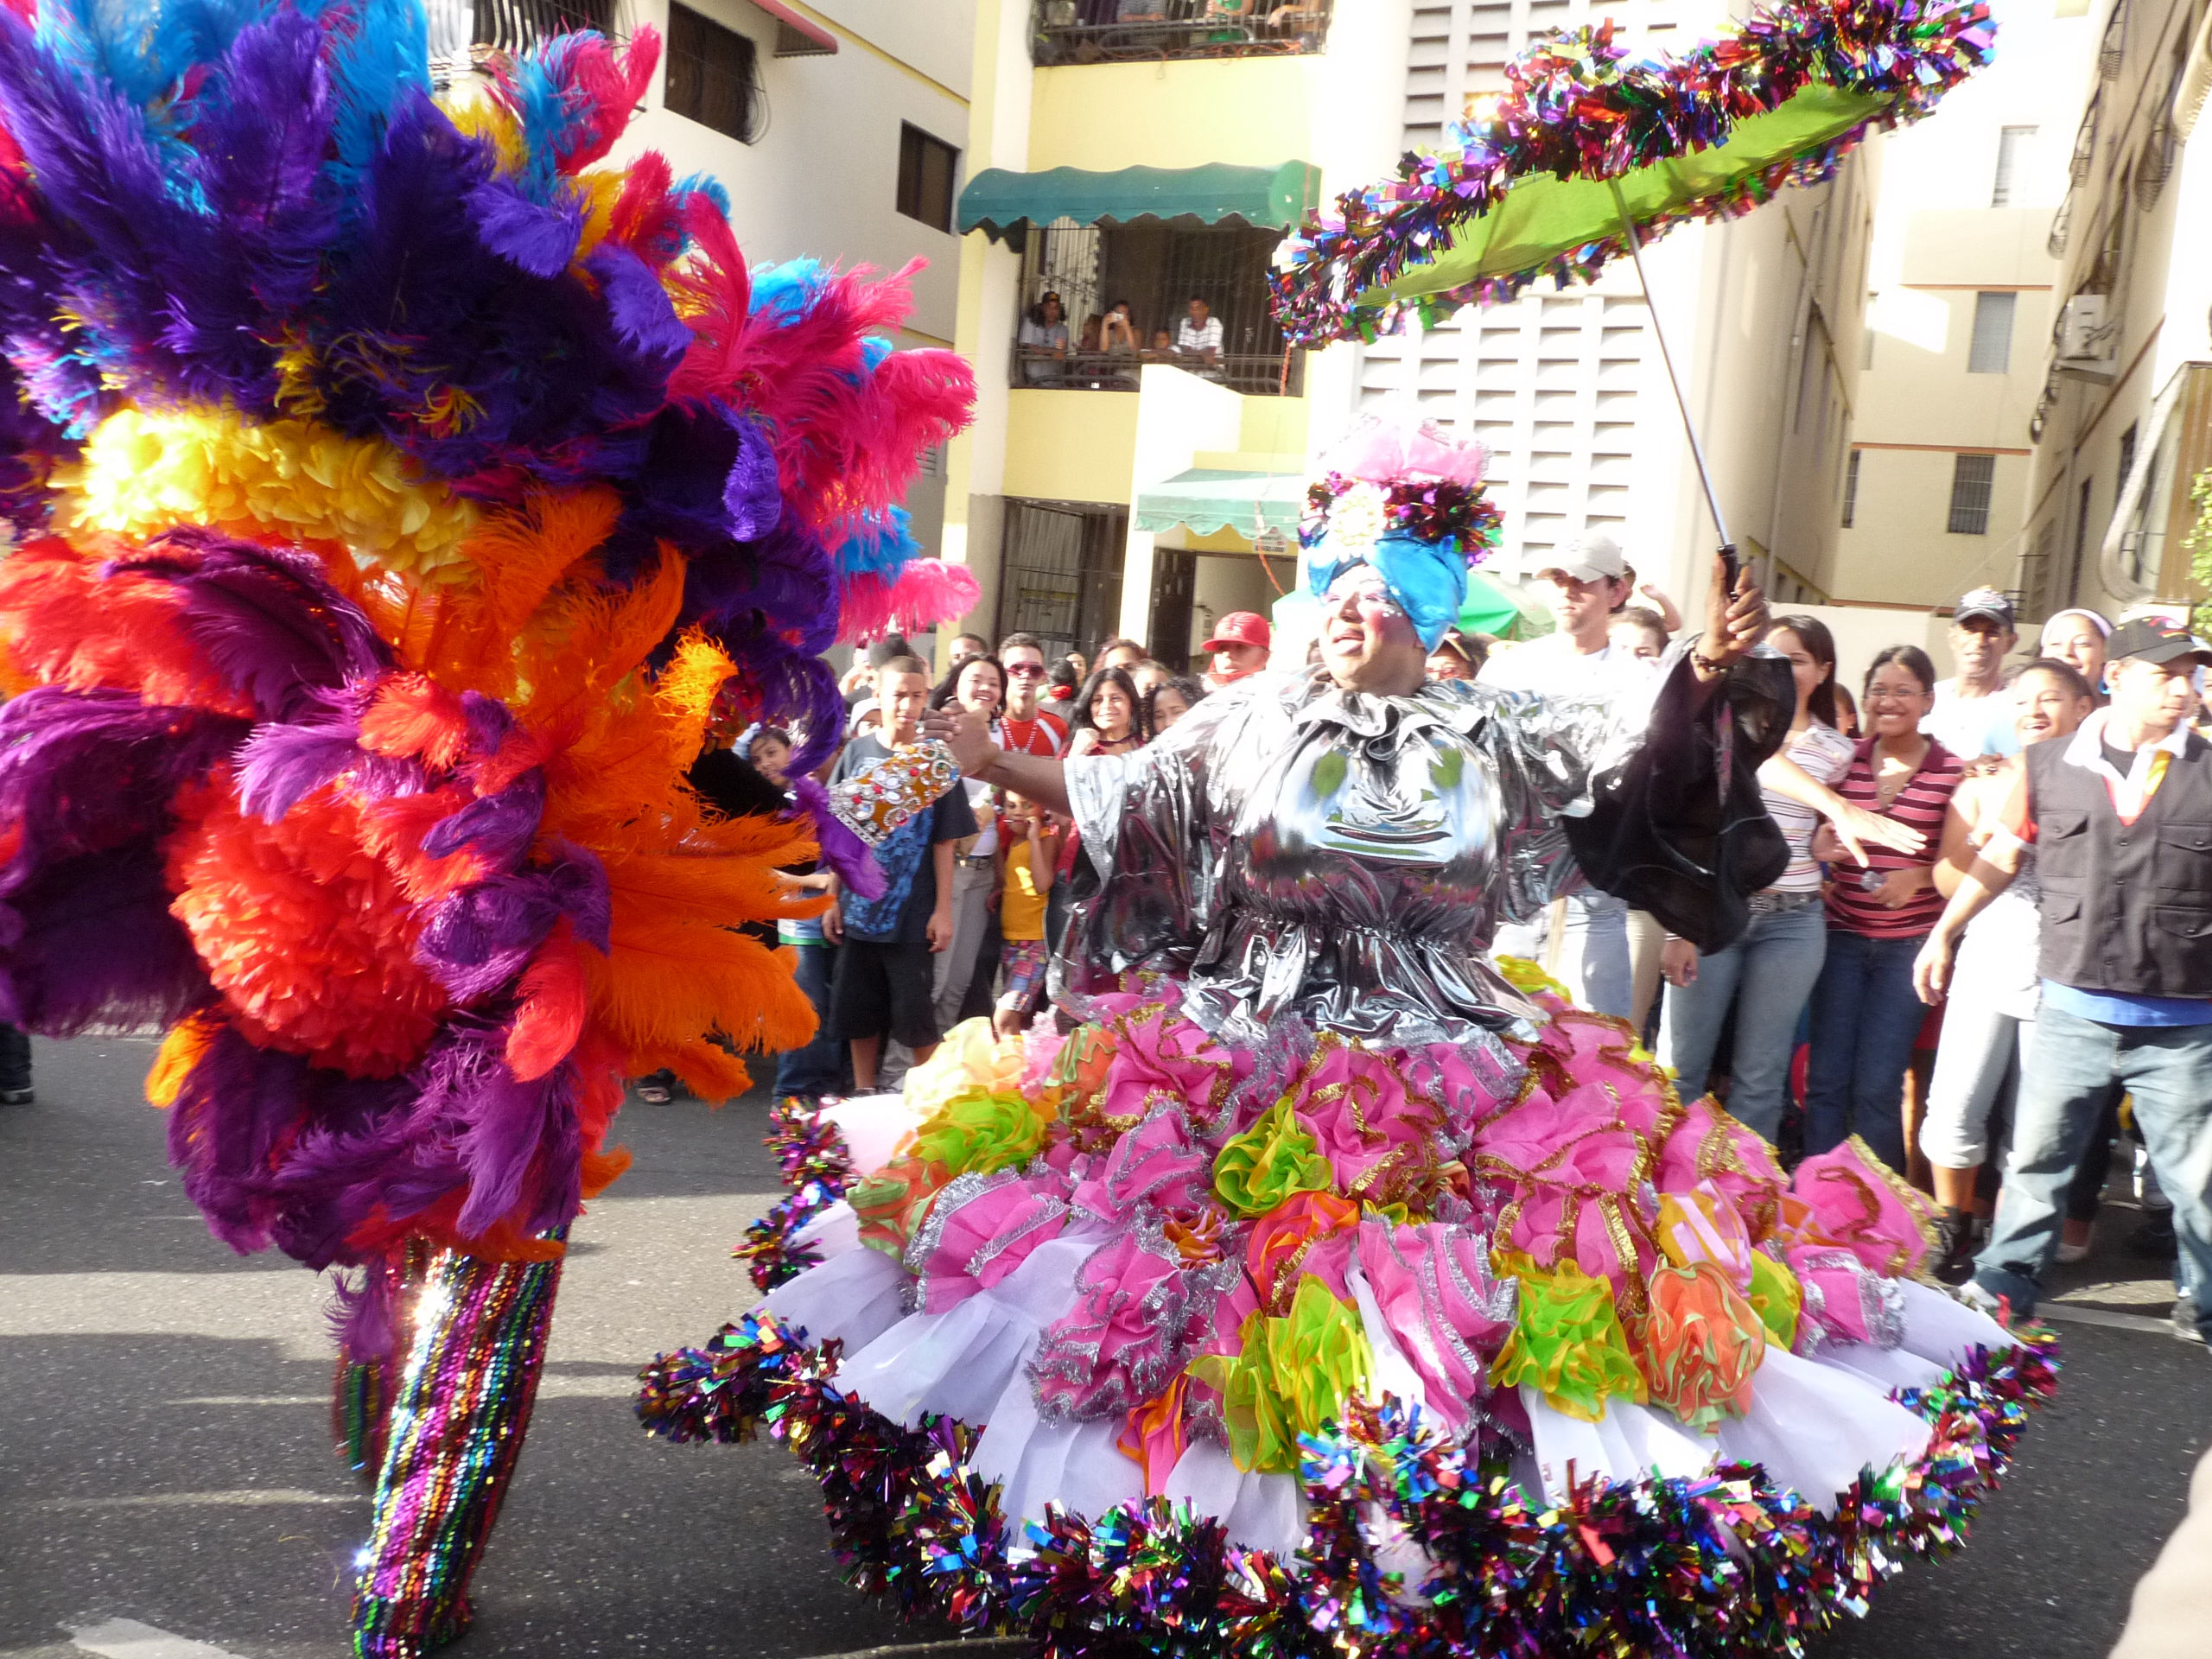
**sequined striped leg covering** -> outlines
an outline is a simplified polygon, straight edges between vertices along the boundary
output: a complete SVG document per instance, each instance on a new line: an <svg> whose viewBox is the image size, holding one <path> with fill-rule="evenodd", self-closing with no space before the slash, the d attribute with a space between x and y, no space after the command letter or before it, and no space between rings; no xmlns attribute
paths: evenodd
<svg viewBox="0 0 2212 1659"><path fill-rule="evenodd" d="M387 1444L376 1488L373 1531L361 1555L353 1612L353 1650L359 1659L413 1659L465 1632L470 1620L467 1586L507 1488L524 1435L543 1360L560 1262L494 1263L447 1250L433 1258L414 1311L412 1344L391 1407Z"/></svg>

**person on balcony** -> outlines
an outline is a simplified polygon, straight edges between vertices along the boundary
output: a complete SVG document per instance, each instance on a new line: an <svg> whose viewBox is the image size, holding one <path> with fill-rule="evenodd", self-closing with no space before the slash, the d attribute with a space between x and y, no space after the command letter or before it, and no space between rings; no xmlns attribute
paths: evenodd
<svg viewBox="0 0 2212 1659"><path fill-rule="evenodd" d="M1200 365L1205 369L1217 369L1222 356L1224 334L1221 321L1211 316L1209 302L1195 296L1188 301L1186 318L1179 327L1175 346L1176 353L1187 368Z"/></svg>
<svg viewBox="0 0 2212 1659"><path fill-rule="evenodd" d="M1136 353L1140 349L1141 344L1131 302L1122 298L1113 302L1103 319L1101 346L1109 353Z"/></svg>
<svg viewBox="0 0 2212 1659"><path fill-rule="evenodd" d="M1023 384L1033 385L1051 385L1061 379L1071 341L1059 294L1048 290L1030 308L1018 333L1018 356Z"/></svg>

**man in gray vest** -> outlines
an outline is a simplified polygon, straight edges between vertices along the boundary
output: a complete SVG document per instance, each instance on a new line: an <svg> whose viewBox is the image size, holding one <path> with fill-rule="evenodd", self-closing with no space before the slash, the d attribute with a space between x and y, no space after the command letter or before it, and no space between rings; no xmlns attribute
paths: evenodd
<svg viewBox="0 0 2212 1659"><path fill-rule="evenodd" d="M1953 904L1968 918L2012 880L2031 847L2040 888L2042 995L1996 1217L1964 1297L1986 1306L2006 1297L2017 1314L2031 1313L2058 1239L2065 1194L2112 1084L2129 1090L2154 1169L2172 1201L2179 1250L2173 1323L2179 1334L2202 1343L2212 1336L2212 745L2193 729L2196 670L2212 662L2212 646L2182 627L2144 620L2120 626L2110 637L2110 707L2090 715L2073 734L2029 747L2002 820L2012 830L1985 846ZM1923 997L1939 997L1950 972L1950 933L1938 930L1915 967Z"/></svg>

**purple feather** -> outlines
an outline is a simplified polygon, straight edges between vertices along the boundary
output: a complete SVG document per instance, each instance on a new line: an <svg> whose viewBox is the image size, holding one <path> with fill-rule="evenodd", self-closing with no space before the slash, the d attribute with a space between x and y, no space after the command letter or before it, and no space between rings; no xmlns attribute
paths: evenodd
<svg viewBox="0 0 2212 1659"><path fill-rule="evenodd" d="M78 692L54 686L39 686L0 708L0 823L20 823L23 838L14 859L0 874L0 895L44 861L116 846L164 827L175 792L232 753L250 729L245 721L200 709L143 705L131 692L105 689Z"/></svg>
<svg viewBox="0 0 2212 1659"><path fill-rule="evenodd" d="M753 542L766 537L778 527L784 509L774 451L767 437L753 421L732 412L728 417L739 435L739 449L725 481L722 499L728 513L728 532L741 542Z"/></svg>
<svg viewBox="0 0 2212 1659"><path fill-rule="evenodd" d="M484 246L529 275L550 278L564 270L573 257L582 230L583 215L582 201L565 193L550 206L532 201L505 178L496 175L474 186L467 197L468 209Z"/></svg>
<svg viewBox="0 0 2212 1659"><path fill-rule="evenodd" d="M111 568L169 579L182 593L181 627L231 686L252 700L264 718L289 721L309 720L323 709L320 694L353 680L371 677L391 665L391 655L364 615L331 587L308 555L276 552L194 529L170 531L144 556L116 562Z"/></svg>
<svg viewBox="0 0 2212 1659"><path fill-rule="evenodd" d="M468 725L471 749L480 755L494 755L516 723L513 715L505 704L476 690L463 691L461 700L465 718Z"/></svg>
<svg viewBox="0 0 2212 1659"><path fill-rule="evenodd" d="M168 1025L212 1000L214 994L186 930L169 912L170 898L159 847L149 836L100 851L43 863L12 885L0 912L0 1019L48 1036L73 1037L97 1025Z"/></svg>
<svg viewBox="0 0 2212 1659"><path fill-rule="evenodd" d="M604 868L594 854L563 841L561 856L547 868L496 877L472 885L448 896L432 911L415 946L415 956L458 999L474 1001L508 987L519 976L539 945L562 915L573 917L577 934L605 951L609 944L611 900Z"/></svg>
<svg viewBox="0 0 2212 1659"><path fill-rule="evenodd" d="M260 726L238 752L238 780L241 805L245 811L272 823L284 817L296 804L367 757L356 741L359 733L341 728L290 725Z"/></svg>
<svg viewBox="0 0 2212 1659"><path fill-rule="evenodd" d="M810 776L799 775L794 779L791 793L813 824L823 861L836 873L847 887L864 899L880 897L886 887L886 875L865 843L834 814L825 786Z"/></svg>
<svg viewBox="0 0 2212 1659"><path fill-rule="evenodd" d="M582 264L598 282L615 334L648 360L661 360L671 372L694 344L692 333L677 315L667 290L653 270L628 249L608 242L594 250Z"/></svg>
<svg viewBox="0 0 2212 1659"><path fill-rule="evenodd" d="M434 825L423 836L423 849L431 857L443 857L469 846L494 870L512 869L527 851L537 833L544 805L545 786L543 772L534 767L494 794L477 799Z"/></svg>

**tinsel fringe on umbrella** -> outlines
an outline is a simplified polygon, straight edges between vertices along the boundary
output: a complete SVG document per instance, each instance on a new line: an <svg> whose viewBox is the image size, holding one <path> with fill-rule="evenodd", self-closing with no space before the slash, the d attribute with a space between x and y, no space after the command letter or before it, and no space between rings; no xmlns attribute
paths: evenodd
<svg viewBox="0 0 2212 1659"><path fill-rule="evenodd" d="M1683 56L1626 63L1610 20L1535 45L1505 70L1511 90L1481 116L1447 125L1439 154L1405 156L1394 179L1339 196L1334 213L1319 213L1279 246L1270 276L1276 316L1288 340L1308 345L1389 332L1411 311L1429 323L1470 303L1503 303L1547 274L1560 286L1590 278L1628 246L1623 234L1595 240L1524 269L1393 305L1361 307L1360 297L1443 251L1455 229L1494 207L1516 181L1541 175L1600 181L1725 143L1738 122L1777 110L1812 81L1891 101L1873 118L1822 147L1745 175L1723 189L1638 226L1644 241L1684 221L1740 217L1789 185L1821 181L1872 129L1914 121L1992 54L1994 29L1982 0L1802 0L1757 11L1726 38L1702 44Z"/></svg>

